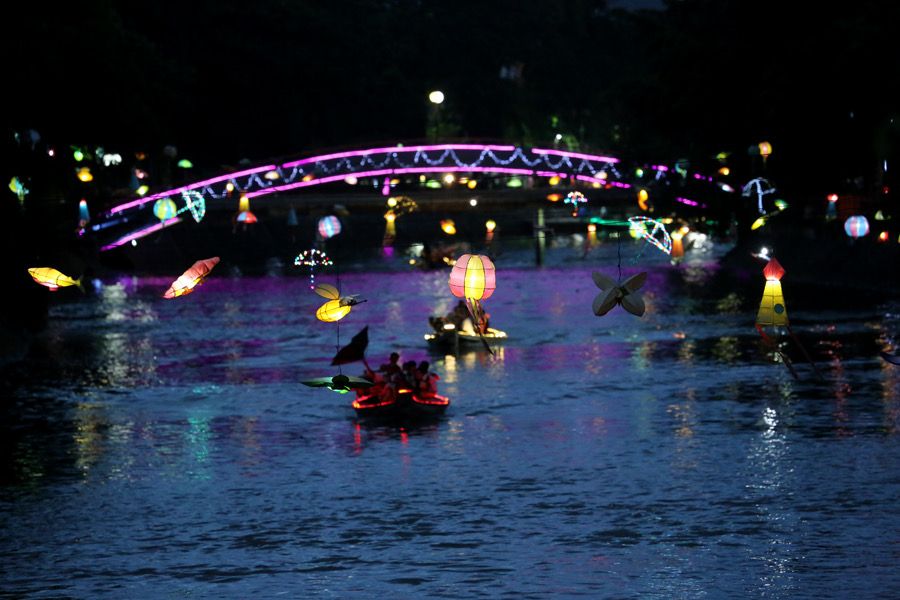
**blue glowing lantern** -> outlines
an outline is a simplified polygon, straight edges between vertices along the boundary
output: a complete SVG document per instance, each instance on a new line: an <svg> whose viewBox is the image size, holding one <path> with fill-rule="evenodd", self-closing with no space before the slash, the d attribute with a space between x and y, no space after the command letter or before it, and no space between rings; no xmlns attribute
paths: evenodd
<svg viewBox="0 0 900 600"><path fill-rule="evenodd" d="M341 232L341 224L339 219L336 216L330 215L320 219L318 223L318 233L322 238L327 240Z"/></svg>
<svg viewBox="0 0 900 600"><path fill-rule="evenodd" d="M845 222L844 227L846 234L854 239L865 236L869 233L869 224L867 218L861 215L855 215L849 217Z"/></svg>
<svg viewBox="0 0 900 600"><path fill-rule="evenodd" d="M177 207L174 201L169 198L163 198L158 200L154 203L153 210L154 215L161 221L164 221L175 217L177 213Z"/></svg>

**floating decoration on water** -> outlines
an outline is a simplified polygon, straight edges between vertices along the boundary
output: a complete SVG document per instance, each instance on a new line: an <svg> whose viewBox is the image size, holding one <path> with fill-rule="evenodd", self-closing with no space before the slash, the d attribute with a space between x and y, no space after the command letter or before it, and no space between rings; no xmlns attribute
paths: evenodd
<svg viewBox="0 0 900 600"><path fill-rule="evenodd" d="M867 218L862 215L855 215L847 218L844 225L845 233L852 238L856 239L864 236L869 233L869 224Z"/></svg>
<svg viewBox="0 0 900 600"><path fill-rule="evenodd" d="M451 293L458 298L464 299L469 310L475 328L487 350L493 355L493 351L484 337L487 326L487 315L479 302L488 299L493 293L496 287L496 274L494 265L487 256L479 255L463 254L455 262L450 274L448 282Z"/></svg>
<svg viewBox="0 0 900 600"><path fill-rule="evenodd" d="M836 206L839 199L838 194L832 193L827 195L827 199L828 203L826 211L826 220L829 221L833 220L837 218L837 210Z"/></svg>
<svg viewBox="0 0 900 600"><path fill-rule="evenodd" d="M455 222L451 219L445 219L440 221L441 230L445 233L449 235L455 235L457 231L455 226Z"/></svg>
<svg viewBox="0 0 900 600"><path fill-rule="evenodd" d="M672 240L663 223L644 216L633 216L628 219L631 230L666 254L671 254L672 248ZM652 229L648 231L647 225L652 224Z"/></svg>
<svg viewBox="0 0 900 600"><path fill-rule="evenodd" d="M407 196L392 196L387 199L386 204L389 209L398 217L418 210L418 205L413 199Z"/></svg>
<svg viewBox="0 0 900 600"><path fill-rule="evenodd" d="M359 295L355 294L353 295L341 296L337 288L328 284L317 284L314 289L317 294L329 300L316 311L316 317L320 320L326 322L336 322L340 320L350 313L352 306L367 301L364 299L359 299Z"/></svg>
<svg viewBox="0 0 900 600"><path fill-rule="evenodd" d="M645 304L638 290L646 282L647 272L640 272L619 283L610 277L598 272L592 272L592 278L595 284L601 291L593 301L592 308L595 315L602 316L606 314L614 307L619 304L628 312L636 316L643 316L646 309Z"/></svg>
<svg viewBox="0 0 900 600"><path fill-rule="evenodd" d="M327 240L341 233L342 229L340 221L335 215L330 215L319 219L317 228L319 234L323 239Z"/></svg>
<svg viewBox="0 0 900 600"><path fill-rule="evenodd" d="M173 282L163 296L166 300L192 293L196 287L202 284L211 271L220 260L219 256L206 259L198 260L187 270Z"/></svg>
<svg viewBox="0 0 900 600"><path fill-rule="evenodd" d="M186 159L182 159L177 162L177 166L178 168L189 169L193 168L193 164L190 160Z"/></svg>
<svg viewBox="0 0 900 600"><path fill-rule="evenodd" d="M566 204L572 204L572 216L577 217L579 209L581 204L585 204L588 199L581 192L577 191L573 191L566 195L564 202Z"/></svg>
<svg viewBox="0 0 900 600"><path fill-rule="evenodd" d="M310 290L315 289L314 274L314 268L318 266L330 266L334 264L332 260L322 251L317 249L303 250L295 259L294 266L309 266L310 280Z"/></svg>
<svg viewBox="0 0 900 600"><path fill-rule="evenodd" d="M806 359L813 367L817 374L821 377L819 369L795 335L790 327L780 280L786 272L776 259L772 257L763 269L766 283L756 319L756 328L766 345L778 355L795 378L799 378L790 360L778 347L775 341L764 332L763 327L771 326L784 327L800 349Z"/></svg>
<svg viewBox="0 0 900 600"><path fill-rule="evenodd" d="M353 336L349 344L339 349L330 364L333 365L341 365L359 361L365 361L365 354L368 344L368 326L365 326L360 332Z"/></svg>
<svg viewBox="0 0 900 600"><path fill-rule="evenodd" d="M82 277L74 279L53 268L47 267L40 267L38 268L29 268L28 272L35 282L46 287L51 291L56 291L61 287L66 287L74 285L78 286L83 292L82 281Z"/></svg>
<svg viewBox="0 0 900 600"><path fill-rule="evenodd" d="M765 215L766 211L763 205L763 197L776 192L776 188L767 180L763 178L755 178L743 186L742 191L742 196L749 197L755 192L757 197L758 207L758 212Z"/></svg>
<svg viewBox="0 0 900 600"><path fill-rule="evenodd" d="M637 194L637 198L638 204L641 209L646 212L650 212L650 207L648 203L649 195L646 189L640 188Z"/></svg>
<svg viewBox="0 0 900 600"><path fill-rule="evenodd" d="M373 383L367 379L339 374L331 377L322 377L301 381L302 384L311 387L325 387L335 392L343 394L355 389L372 387Z"/></svg>
<svg viewBox="0 0 900 600"><path fill-rule="evenodd" d="M167 197L166 198L162 198L156 201L153 206L153 214L161 221L165 221L174 217L177 215L178 211L177 207L174 201Z"/></svg>
<svg viewBox="0 0 900 600"><path fill-rule="evenodd" d="M9 186L10 191L16 194L19 201L20 205L24 203L24 198L30 192L22 183L19 179L20 178L13 176L10 181Z"/></svg>
<svg viewBox="0 0 900 600"><path fill-rule="evenodd" d="M199 223L205 215L206 211L205 200L202 194L196 191L192 190L182 192L182 197L185 202L185 208L177 212L181 213L185 209L189 211L196 222Z"/></svg>
<svg viewBox="0 0 900 600"><path fill-rule="evenodd" d="M674 263L681 259L684 255L683 237L689 232L689 228L687 226L683 226L673 231L670 236L672 241L672 246L670 255Z"/></svg>
<svg viewBox="0 0 900 600"><path fill-rule="evenodd" d="M90 222L90 216L86 199L81 199L79 202L79 220L78 225L81 230Z"/></svg>
<svg viewBox="0 0 900 600"><path fill-rule="evenodd" d="M236 220L237 222L247 224L253 224L258 222L257 216L250 211L242 211L237 215Z"/></svg>
<svg viewBox="0 0 900 600"><path fill-rule="evenodd" d="M90 167L82 167L76 171L76 177L81 181L85 183L91 182L94 178L89 168Z"/></svg>

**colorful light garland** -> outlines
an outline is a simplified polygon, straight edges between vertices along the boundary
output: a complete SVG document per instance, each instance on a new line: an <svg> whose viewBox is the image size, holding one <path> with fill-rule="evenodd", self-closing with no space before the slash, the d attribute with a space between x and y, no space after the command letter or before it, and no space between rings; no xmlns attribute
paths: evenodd
<svg viewBox="0 0 900 600"><path fill-rule="evenodd" d="M571 191L566 197L563 203L572 205L572 216L577 217L580 206L580 204L586 204L588 200L584 195L584 194L578 191Z"/></svg>
<svg viewBox="0 0 900 600"><path fill-rule="evenodd" d="M332 260L324 252L317 249L303 250L296 258L294 262L295 266L309 266L310 280L310 290L315 289L314 274L314 268L317 266L330 266L334 264Z"/></svg>
<svg viewBox="0 0 900 600"><path fill-rule="evenodd" d="M637 229L640 236L669 256L672 250L672 240L663 223L644 216L635 216L628 219L631 224L631 227ZM647 225L652 223L652 230L648 231Z"/></svg>

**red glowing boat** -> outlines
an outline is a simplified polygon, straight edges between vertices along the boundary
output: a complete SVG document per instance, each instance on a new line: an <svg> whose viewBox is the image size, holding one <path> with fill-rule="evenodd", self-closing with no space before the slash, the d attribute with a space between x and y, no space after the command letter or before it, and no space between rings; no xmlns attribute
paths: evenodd
<svg viewBox="0 0 900 600"><path fill-rule="evenodd" d="M373 388L357 390L357 397L352 404L358 417L385 420L394 420L403 421L422 420L439 417L445 412L450 403L450 398L436 394L414 394L412 390L403 388L386 398L377 390L373 393Z"/></svg>

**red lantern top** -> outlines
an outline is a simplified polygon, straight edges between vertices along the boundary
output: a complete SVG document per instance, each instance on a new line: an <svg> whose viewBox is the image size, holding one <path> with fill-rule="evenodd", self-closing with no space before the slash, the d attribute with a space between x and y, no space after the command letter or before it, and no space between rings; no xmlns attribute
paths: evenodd
<svg viewBox="0 0 900 600"><path fill-rule="evenodd" d="M785 273L784 269L776 259L772 258L766 265L763 270L763 273L766 279L770 281L779 281Z"/></svg>

